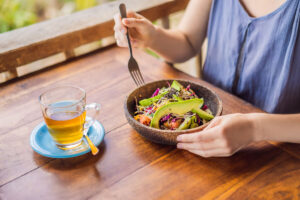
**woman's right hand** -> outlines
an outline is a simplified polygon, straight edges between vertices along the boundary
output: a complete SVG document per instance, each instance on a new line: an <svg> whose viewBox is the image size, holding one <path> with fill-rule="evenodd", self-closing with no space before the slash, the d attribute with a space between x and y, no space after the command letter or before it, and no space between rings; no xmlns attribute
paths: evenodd
<svg viewBox="0 0 300 200"><path fill-rule="evenodd" d="M126 37L127 29L128 27L131 42L133 47L140 47L144 48L146 47L150 47L152 41L155 36L156 28L149 20L142 16L134 12L128 10L127 14L127 18L125 18L121 20L120 14L116 14L114 17L115 24L114 29L115 33L114 35L118 46L123 47L127 47L128 45L127 39Z"/></svg>

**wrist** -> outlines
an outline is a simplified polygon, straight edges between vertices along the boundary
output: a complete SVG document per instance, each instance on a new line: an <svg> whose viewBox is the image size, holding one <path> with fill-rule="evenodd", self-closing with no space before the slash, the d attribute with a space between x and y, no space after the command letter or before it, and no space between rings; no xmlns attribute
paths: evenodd
<svg viewBox="0 0 300 200"><path fill-rule="evenodd" d="M263 114L254 113L250 113L252 114L247 114L249 122L251 129L252 137L254 142L256 142L260 141L265 140L264 133L263 129L261 115Z"/></svg>
<svg viewBox="0 0 300 200"><path fill-rule="evenodd" d="M161 32L161 28L155 25L152 25L152 27L149 36L150 34L150 36L146 44L145 45L146 48L155 49L155 41L157 41L157 39L159 36L159 32Z"/></svg>

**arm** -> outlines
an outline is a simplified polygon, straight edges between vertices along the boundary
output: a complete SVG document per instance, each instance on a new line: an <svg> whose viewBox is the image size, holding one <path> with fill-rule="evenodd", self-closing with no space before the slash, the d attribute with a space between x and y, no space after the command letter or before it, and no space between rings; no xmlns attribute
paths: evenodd
<svg viewBox="0 0 300 200"><path fill-rule="evenodd" d="M235 114L227 115L215 118L207 128L200 132L178 136L178 143L177 148L184 149L204 157L210 157L229 156L235 153L235 152L251 143L265 140L269 140L281 142L285 142L300 143L300 114L281 115L273 114L267 114L254 113L250 114Z"/></svg>
<svg viewBox="0 0 300 200"><path fill-rule="evenodd" d="M146 47L151 49L168 61L173 62L182 62L196 55L200 51L204 38L205 38L210 10L212 0L191 0L177 30L167 30L156 26L142 16L132 12L128 12L128 18L121 20L118 14L115 17L115 37L119 46L127 47L127 43L125 35L126 31L125 25L129 28L130 36L134 47Z"/></svg>
<svg viewBox="0 0 300 200"><path fill-rule="evenodd" d="M192 0L189 4L177 30L168 30L160 28L157 28L157 35L153 41L152 45L149 47L167 60L173 62L182 62L187 60L199 53L204 40L206 36L208 22L211 4L211 0ZM177 51L171 51L176 50Z"/></svg>
<svg viewBox="0 0 300 200"><path fill-rule="evenodd" d="M255 126L254 130L257 130L254 132L255 136L255 140L259 141L264 140L268 140L282 142L300 143L300 114L281 115L277 114L251 114L250 116Z"/></svg>

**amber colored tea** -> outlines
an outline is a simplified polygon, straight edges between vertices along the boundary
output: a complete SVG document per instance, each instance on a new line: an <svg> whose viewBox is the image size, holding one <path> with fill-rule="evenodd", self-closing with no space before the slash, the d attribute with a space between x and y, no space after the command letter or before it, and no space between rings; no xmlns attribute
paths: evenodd
<svg viewBox="0 0 300 200"><path fill-rule="evenodd" d="M44 118L47 125L49 131L54 141L58 144L63 144L61 145L75 143L81 140L83 136L83 132L86 114L86 111L62 111L58 112L55 112L51 114L46 116L44 114Z"/></svg>

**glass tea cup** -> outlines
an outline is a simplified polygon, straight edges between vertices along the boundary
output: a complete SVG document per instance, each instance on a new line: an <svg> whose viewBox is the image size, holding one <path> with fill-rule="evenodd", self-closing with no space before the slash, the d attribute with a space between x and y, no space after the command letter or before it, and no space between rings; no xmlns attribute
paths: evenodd
<svg viewBox="0 0 300 200"><path fill-rule="evenodd" d="M43 116L49 132L53 140L58 148L63 149L68 149L73 148L81 144L83 136L93 124L95 120L96 115L99 115L100 105L101 104L93 103L86 105L86 92L82 89L78 87L70 86L60 86L49 90L40 95L39 100L42 110ZM92 109L94 110L94 116L91 118L86 118L86 112Z"/></svg>

